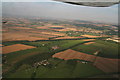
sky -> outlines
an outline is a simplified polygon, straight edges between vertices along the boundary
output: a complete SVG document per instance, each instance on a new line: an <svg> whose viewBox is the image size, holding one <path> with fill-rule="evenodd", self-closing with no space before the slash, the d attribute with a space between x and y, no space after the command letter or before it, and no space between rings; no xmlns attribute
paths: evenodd
<svg viewBox="0 0 120 80"><path fill-rule="evenodd" d="M14 16L12 15L19 16L28 16L32 17L30 16L43 17L53 18L62 19L79 20L92 21L96 21L106 23L117 24L118 22L118 7L119 6L115 5L111 7L91 7L75 5L59 2L48 0L39 0L41 2L38 2L38 0L35 0L33 1L35 2L31 2L34 0L30 0L29 1L29 2L22 2L22 0L3 0L5 1L2 4L2 10L3 16L6 15L10 15ZM24 0L23 0L23 1L27 1L29 0ZM16 1L18 2L15 2Z"/></svg>
<svg viewBox="0 0 120 80"><path fill-rule="evenodd" d="M52 0L2 0L2 2L37 2L35 1L40 2L52 2ZM101 2L105 1L104 2L106 1L107 2L119 2L119 0L70 0L70 1L75 1L77 2L82 1L86 2L85 1L89 2L87 1L92 1L97 2L95 1L99 2L97 1ZM69 1L67 0L64 1Z"/></svg>
<svg viewBox="0 0 120 80"><path fill-rule="evenodd" d="M2 0L2 2L54 2L51 0Z"/></svg>

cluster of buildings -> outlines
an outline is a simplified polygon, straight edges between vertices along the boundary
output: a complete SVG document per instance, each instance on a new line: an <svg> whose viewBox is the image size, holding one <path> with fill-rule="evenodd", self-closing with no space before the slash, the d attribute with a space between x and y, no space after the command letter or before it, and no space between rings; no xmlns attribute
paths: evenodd
<svg viewBox="0 0 120 80"><path fill-rule="evenodd" d="M45 66L50 64L47 60L43 60L43 61L35 63L34 66L35 67L37 67L41 65Z"/></svg>

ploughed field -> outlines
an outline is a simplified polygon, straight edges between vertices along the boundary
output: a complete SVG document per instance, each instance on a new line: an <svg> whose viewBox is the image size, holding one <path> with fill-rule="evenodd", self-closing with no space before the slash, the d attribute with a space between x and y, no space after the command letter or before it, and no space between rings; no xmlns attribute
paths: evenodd
<svg viewBox="0 0 120 80"><path fill-rule="evenodd" d="M2 53L5 54L13 52L19 51L27 49L37 48L35 47L22 44L13 44L15 45L6 46L2 48Z"/></svg>
<svg viewBox="0 0 120 80"><path fill-rule="evenodd" d="M56 39L58 40L54 40L34 41L13 41L3 42L3 48L10 47L15 51L12 51L6 53L8 54L3 54L3 77L12 78L20 78L18 77L25 78L77 78L92 77L101 75L118 73L117 66L116 66L119 59L117 59L118 52L117 51L118 46L117 43L107 41L103 40L93 39L79 39L75 40L69 39ZM21 49L17 48L18 47L19 47L22 46Z"/></svg>

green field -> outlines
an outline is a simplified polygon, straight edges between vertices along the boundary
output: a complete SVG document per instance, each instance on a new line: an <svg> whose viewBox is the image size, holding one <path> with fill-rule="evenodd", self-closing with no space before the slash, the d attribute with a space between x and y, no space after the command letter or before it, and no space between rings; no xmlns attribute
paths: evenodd
<svg viewBox="0 0 120 80"><path fill-rule="evenodd" d="M100 51L99 52L98 56L109 58L118 58L118 44L113 42L110 42L102 40L99 40L95 41L95 43L87 45L82 44L84 45L79 45L71 49L78 51L93 55L96 51Z"/></svg>
<svg viewBox="0 0 120 80"><path fill-rule="evenodd" d="M27 45L34 46L38 48L23 50L14 52L7 54L4 55L6 56L8 61L9 61L9 63L16 60L20 60L18 59L22 57L20 56L24 56L25 58L31 54L31 55L34 54L41 54L42 55L43 53L43 56L46 52L48 54L49 53L53 55L55 52L60 52L61 50L68 49L68 48L76 45L79 44L83 43L85 41L77 40L63 40L59 41L46 41L32 42L19 42L21 43ZM54 46L58 46L59 48L55 50L52 50L53 45ZM11 44L15 44L18 43L18 42L14 43L13 41ZM43 43L44 45L45 46L42 45Z"/></svg>
<svg viewBox="0 0 120 80"><path fill-rule="evenodd" d="M75 61L73 60L70 64L70 60L69 62L67 61L56 59L51 59L53 58L49 59L48 60L48 61L51 65L53 67L43 66L39 66L38 68L32 67L30 67L26 65L22 67L14 73L8 76L8 78L20 78L18 77L25 78L32 78L30 77L39 78L69 78L67 77L71 78L75 78L84 77L82 78L87 77L91 77L91 76L104 74L105 73L101 71L95 67L91 64L87 63L89 64L85 64L78 62ZM74 66L73 64L73 61L74 61ZM35 70L35 74L34 72Z"/></svg>
<svg viewBox="0 0 120 80"><path fill-rule="evenodd" d="M84 45L87 41L77 40L56 40L52 41L37 41L31 42L25 41L13 42L15 41L9 42L4 42L3 46L4 45L8 45L17 44L23 44L37 47L38 48L23 50L6 54L3 55L3 60L4 60L7 62L3 64L3 70L7 70L3 74L4 77L17 78L21 77L22 78L32 78L30 77L39 78L74 78L87 77L91 77L95 75L102 75L105 73L103 72L92 65L92 63L85 64L78 62L74 61L66 61L58 59L53 59L52 56L53 55L58 52L65 51L63 50L71 49L93 55L93 53L99 50L101 52L97 55L100 56L110 58L116 58L118 54L117 49L118 51L118 45L115 43L111 42L107 42L103 40L96 40L94 44ZM34 65L34 63L42 61L42 60L46 60L52 65L48 66L44 66L42 65L37 68L32 66ZM54 46L58 46L58 49L54 50L51 48Z"/></svg>
<svg viewBox="0 0 120 80"><path fill-rule="evenodd" d="M27 64L31 65L35 62L50 58L51 58L51 56L57 52L59 52L63 50L67 49L78 44L80 44L84 42L80 40L63 40L61 41L48 41L32 42L20 42L20 43L28 45L36 46L38 48L24 50L13 52L8 54L4 54L3 57L3 61L4 59L6 63L3 65L4 69L8 68L8 70L9 72L13 71L17 68L19 68L17 67L22 65L20 64ZM59 48L55 50L51 50L53 49L51 47L54 46L59 46ZM45 44L43 47L42 44ZM6 73L7 75L8 73L8 72ZM12 43L14 43L13 41ZM3 62L4 64L4 61ZM10 66L12 67L9 67Z"/></svg>

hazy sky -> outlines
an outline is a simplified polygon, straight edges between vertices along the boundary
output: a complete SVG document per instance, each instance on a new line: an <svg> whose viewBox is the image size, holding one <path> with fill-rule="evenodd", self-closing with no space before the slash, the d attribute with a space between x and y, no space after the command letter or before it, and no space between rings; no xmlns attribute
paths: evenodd
<svg viewBox="0 0 120 80"><path fill-rule="evenodd" d="M54 2L51 0L2 0L2 2Z"/></svg>
<svg viewBox="0 0 120 80"><path fill-rule="evenodd" d="M49 17L53 18L68 19L87 20L88 21L96 21L108 23L118 23L118 7L117 5L110 7L90 7L75 5L59 2L52 1L48 0L44 0L44 2L4 2L2 5L2 9L3 9L2 11L3 15L13 15L28 16ZM4 0L6 1L10 1L10 0ZM12 0L11 1L15 1L16 0ZM17 0L19 1L21 0ZM33 0L35 1L37 0Z"/></svg>
<svg viewBox="0 0 120 80"><path fill-rule="evenodd" d="M54 0L52 0L2 0L2 2L50 2ZM119 0L70 0L70 1L81 1L85 1L83 2L88 1L93 1L96 2L94 1L101 2L119 2ZM67 0L66 0L64 1L69 1Z"/></svg>

